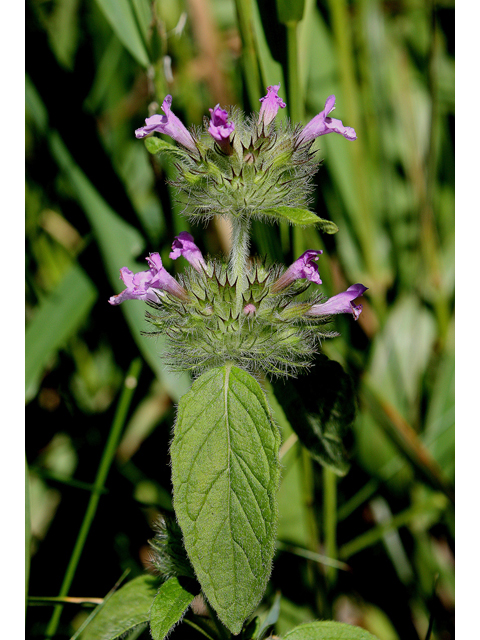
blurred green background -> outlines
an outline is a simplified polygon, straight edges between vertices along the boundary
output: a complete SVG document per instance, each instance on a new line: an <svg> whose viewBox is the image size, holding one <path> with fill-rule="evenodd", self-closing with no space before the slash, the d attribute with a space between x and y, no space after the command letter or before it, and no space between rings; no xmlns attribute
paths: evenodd
<svg viewBox="0 0 480 640"><path fill-rule="evenodd" d="M279 84L288 108L278 115L305 123L323 108L327 96L336 94L336 117L357 130L357 142L348 142L339 136L323 136L315 143L324 161L317 176L313 211L339 225L335 237L286 227L255 226L252 250L288 264L306 249L324 249L320 267L324 293L332 295L359 281L369 287L358 324L340 316L335 323L342 336L325 344L324 352L352 375L359 409L349 444L351 471L338 481L313 462L297 442L273 396L271 402L284 436L278 551L269 588L259 611L264 616L277 591L282 595L277 634L308 620L331 618L365 627L382 640L425 638L433 613L432 639L454 638L453 484L454 478L454 98L453 1L396 0L295 0L28 0L26 7L26 305L27 579L31 600L27 612L27 637L71 637L89 614L89 602L67 604L56 622L43 598L64 595L102 599L128 567L131 578L144 570L155 517L172 510L168 450L176 402L188 388L189 379L164 372L161 362L163 342L143 337L145 306L137 302L111 308L107 298L120 291L119 268L145 269L144 256L158 250L171 273L180 267L168 258L173 235L189 227L166 180L174 175L174 166L149 155L134 133L170 92L175 113L188 125L200 126L210 106L236 104L248 111L256 110L268 84ZM221 223L191 230L203 252L217 254L228 249L228 232ZM182 624L171 634L173 639L202 637ZM342 565L326 566L322 556L339 559Z"/></svg>

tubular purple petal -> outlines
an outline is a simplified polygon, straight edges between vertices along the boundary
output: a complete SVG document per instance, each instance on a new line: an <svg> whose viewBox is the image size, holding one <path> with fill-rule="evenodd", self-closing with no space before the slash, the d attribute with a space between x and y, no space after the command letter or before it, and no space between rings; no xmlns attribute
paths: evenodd
<svg viewBox="0 0 480 640"><path fill-rule="evenodd" d="M317 284L322 284L322 281L319 276L318 267L315 263L323 252L320 250L308 250L294 262L276 282L272 285L271 290L272 293L277 293L283 290L287 287L294 281L301 278L305 278Z"/></svg>
<svg viewBox="0 0 480 640"><path fill-rule="evenodd" d="M168 94L163 102L162 107L165 115L160 115L156 114L150 117L145 120L146 125L136 130L134 135L138 138L143 138L151 134L155 131L161 133L168 135L177 142L192 151L198 153L193 137L180 120L171 110L172 97Z"/></svg>
<svg viewBox="0 0 480 640"><path fill-rule="evenodd" d="M163 290L183 300L187 299L188 295L184 288L164 269L159 253L153 253L146 259L150 268L149 270L139 272L135 274L125 267L120 270L120 277L127 287L124 291L117 295L110 297L109 303L113 305L117 305L129 299L137 299L147 301L158 302L159 296L164 295Z"/></svg>
<svg viewBox="0 0 480 640"><path fill-rule="evenodd" d="M334 110L335 106L335 96L332 95L327 98L324 109L307 124L301 132L298 138L298 144L304 144L322 135L334 132L342 135L349 140L355 140L357 136L355 130L351 127L347 127L343 125L342 121L333 118L327 117L330 112Z"/></svg>
<svg viewBox="0 0 480 640"><path fill-rule="evenodd" d="M172 244L172 250L169 257L173 259L176 259L181 256L185 257L190 264L198 271L201 272L202 268L206 268L206 264L200 250L194 242L193 238L190 233L183 231L174 240Z"/></svg>
<svg viewBox="0 0 480 640"><path fill-rule="evenodd" d="M259 115L259 123L263 121L264 126L267 126L277 115L279 108L285 108L286 104L278 95L278 91L280 87L280 83L279 85L267 86L267 95L259 100L262 104Z"/></svg>
<svg viewBox="0 0 480 640"><path fill-rule="evenodd" d="M230 148L230 140L229 142L230 134L235 130L235 124L232 122L228 122L228 112L220 107L218 103L214 109L209 109L211 116L210 125L208 131L224 151L228 151Z"/></svg>
<svg viewBox="0 0 480 640"><path fill-rule="evenodd" d="M363 308L362 305L354 305L353 302L357 297L362 296L367 289L364 285L358 283L351 286L345 291L334 296L325 302L313 306L310 310L307 315L314 316L325 316L343 313L352 313L355 320L357 320Z"/></svg>

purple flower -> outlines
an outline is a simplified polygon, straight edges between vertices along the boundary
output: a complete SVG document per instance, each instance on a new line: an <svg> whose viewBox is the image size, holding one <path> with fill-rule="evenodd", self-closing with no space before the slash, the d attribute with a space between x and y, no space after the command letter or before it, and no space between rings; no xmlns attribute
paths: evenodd
<svg viewBox="0 0 480 640"><path fill-rule="evenodd" d="M173 259L176 259L182 255L197 271L201 272L202 268L206 268L206 264L204 260L201 252L194 242L193 238L190 233L183 231L174 240L172 244L172 251L169 257Z"/></svg>
<svg viewBox="0 0 480 640"><path fill-rule="evenodd" d="M165 115L160 115L156 114L146 119L146 126L140 128L135 131L136 138L143 138L155 131L161 133L168 135L177 142L194 152L198 153L193 137L183 124L178 117L175 116L171 110L172 96L167 95L163 102L162 107Z"/></svg>
<svg viewBox="0 0 480 640"><path fill-rule="evenodd" d="M232 122L228 123L228 112L220 107L218 103L214 109L209 109L211 116L210 125L208 130L210 134L226 153L230 148L230 143L229 139L230 135L235 129L235 124Z"/></svg>
<svg viewBox="0 0 480 640"><path fill-rule="evenodd" d="M280 87L280 84L267 87L267 95L259 100L262 104L259 115L259 123L263 121L264 126L267 126L276 116L279 108L284 108L287 106L278 95L278 91Z"/></svg>
<svg viewBox="0 0 480 640"><path fill-rule="evenodd" d="M272 293L278 293L290 285L293 281L301 278L305 278L317 284L322 284L318 271L318 266L314 263L323 252L320 250L308 250L294 262L276 282L272 285L271 290Z"/></svg>
<svg viewBox="0 0 480 640"><path fill-rule="evenodd" d="M351 286L345 291L334 296L325 302L313 306L310 310L307 315L314 316L324 316L342 313L352 313L355 320L357 320L362 310L362 305L354 305L353 300L362 295L368 289L363 285L358 283Z"/></svg>
<svg viewBox="0 0 480 640"><path fill-rule="evenodd" d="M166 291L171 294L183 300L187 299L188 295L184 288L164 269L159 253L153 253L146 259L150 268L149 270L140 272L135 274L126 267L120 268L120 277L127 287L124 291L117 295L110 297L109 303L113 305L117 305L128 299L137 299L158 302L159 296L163 295L162 291Z"/></svg>
<svg viewBox="0 0 480 640"><path fill-rule="evenodd" d="M330 112L334 110L335 106L335 96L332 95L327 98L324 109L307 124L301 132L298 139L298 144L303 144L323 135L333 132L339 133L349 140L355 140L357 136L353 127L345 127L341 121L333 118L327 117Z"/></svg>
<svg viewBox="0 0 480 640"><path fill-rule="evenodd" d="M256 310L257 310L255 305L251 303L248 303L243 309L243 313L248 317L249 317L253 316L256 312Z"/></svg>

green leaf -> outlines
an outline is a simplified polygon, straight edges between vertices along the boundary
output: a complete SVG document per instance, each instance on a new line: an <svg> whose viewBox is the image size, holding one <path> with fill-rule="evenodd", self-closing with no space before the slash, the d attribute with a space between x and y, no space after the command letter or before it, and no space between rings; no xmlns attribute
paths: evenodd
<svg viewBox="0 0 480 640"><path fill-rule="evenodd" d="M265 95L265 90L268 85L280 83L282 87L285 87L284 73L282 64L274 59L266 37L266 31L263 25L259 9L258 0L251 1L251 9L247 28L252 32L254 43L256 56L259 64L262 78L262 96ZM285 110L281 108L276 118L277 123L284 121L286 118ZM237 6L245 3L245 0L237 0ZM253 101L252 106L255 109L259 107Z"/></svg>
<svg viewBox="0 0 480 640"><path fill-rule="evenodd" d="M281 593L279 591L275 597L274 601L265 619L260 627L256 636L254 637L258 640L262 640L269 628L274 625L277 621L279 616L280 610Z"/></svg>
<svg viewBox="0 0 480 640"><path fill-rule="evenodd" d="M348 472L349 467L343 442L343 438L351 425L355 417L355 400L353 388L350 378L343 370L340 364L330 360L324 356L318 356L309 374L297 380L276 381L273 385L275 395L302 444L307 448L314 459L322 465L329 467L338 475L343 476Z"/></svg>
<svg viewBox="0 0 480 640"><path fill-rule="evenodd" d="M135 14L140 31L144 41L148 41L148 34L149 30L152 20L152 14L153 4L148 0L130 0L132 5L133 10Z"/></svg>
<svg viewBox="0 0 480 640"><path fill-rule="evenodd" d="M173 626L179 622L197 594L199 590L195 588L195 582L184 578L180 578L172 577L161 586L154 600L150 613L150 629L153 640L162 640L166 637Z"/></svg>
<svg viewBox="0 0 480 640"><path fill-rule="evenodd" d="M136 60L146 69L149 65L149 57L137 25L129 0L96 0L98 4L112 28L120 40Z"/></svg>
<svg viewBox="0 0 480 640"><path fill-rule="evenodd" d="M329 234L333 234L338 231L338 227L331 221L320 218L315 214L305 209L289 207L278 207L274 209L267 209L261 210L262 215L271 216L283 221L287 221L293 224L305 226L317 225L321 230Z"/></svg>
<svg viewBox="0 0 480 640"><path fill-rule="evenodd" d="M155 136L152 136L145 138L144 143L146 148L148 152L154 155L162 151L176 151L177 149L175 146L160 138Z"/></svg>
<svg viewBox="0 0 480 640"><path fill-rule="evenodd" d="M159 579L149 575L143 575L132 580L122 587L107 600L105 604L98 607L98 613L82 634L81 640L114 640L133 630L139 626L148 623L150 619L150 612L159 584Z"/></svg>
<svg viewBox="0 0 480 640"><path fill-rule="evenodd" d="M379 640L366 630L348 624L331 621L322 621L320 622L314 622L301 625L293 629L284 636L284 640Z"/></svg>
<svg viewBox="0 0 480 640"><path fill-rule="evenodd" d="M38 308L35 315L27 327L25 338L25 378L26 398L27 402L35 395L39 379L53 354L76 332L79 326L88 314L97 297L97 292L92 282L78 265L74 265L57 287L43 303Z"/></svg>
<svg viewBox="0 0 480 640"><path fill-rule="evenodd" d="M233 633L239 633L246 618L251 614L263 595L270 574L275 545L275 531L277 515L276 494L279 478L278 450L280 442L279 432L272 419L265 395L257 381L246 372L230 364L206 372L196 380L191 389L180 401L171 452L175 511L184 535L185 546L203 591L220 618Z"/></svg>
<svg viewBox="0 0 480 640"><path fill-rule="evenodd" d="M187 153L178 147L166 141L159 137L155 136L150 136L144 139L145 146L148 152L153 155L164 152L174 154L183 158L188 157Z"/></svg>

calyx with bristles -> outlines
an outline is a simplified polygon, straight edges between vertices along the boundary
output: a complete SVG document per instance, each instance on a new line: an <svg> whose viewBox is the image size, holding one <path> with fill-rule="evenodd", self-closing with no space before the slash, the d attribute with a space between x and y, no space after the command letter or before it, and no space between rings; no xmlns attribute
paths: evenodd
<svg viewBox="0 0 480 640"><path fill-rule="evenodd" d="M239 218L252 218L270 222L279 220L271 212L280 206L307 210L313 188L312 178L320 165L311 151L311 143L299 145L298 138L301 128L289 124L279 125L273 122L267 125L258 121L257 113L247 118L237 109L230 109L229 116L235 127L231 135L228 154L210 134L196 134L197 155L186 153L176 154L175 161L177 176L173 183L187 206L183 213L193 221L208 220L214 215L227 215ZM167 153L171 150L166 146L158 150Z"/></svg>
<svg viewBox="0 0 480 640"><path fill-rule="evenodd" d="M165 356L166 363L174 371L190 370L195 374L230 362L253 373L261 371L276 376L290 376L309 366L322 338L338 335L324 330L323 326L330 318L323 316L314 317L307 315L313 305L321 302L323 297L317 294L305 301L301 296L309 285L296 281L280 293L272 293L272 286L278 279L283 269L277 266L267 267L257 260L248 266L247 287L242 293L242 305L237 307L237 284L228 273L228 265L221 261L207 260L206 267L200 272L188 267L180 278L183 286L189 293L189 299L184 301L168 294L157 303L149 302L151 309L146 316L155 329L147 335L167 335L169 344Z"/></svg>

